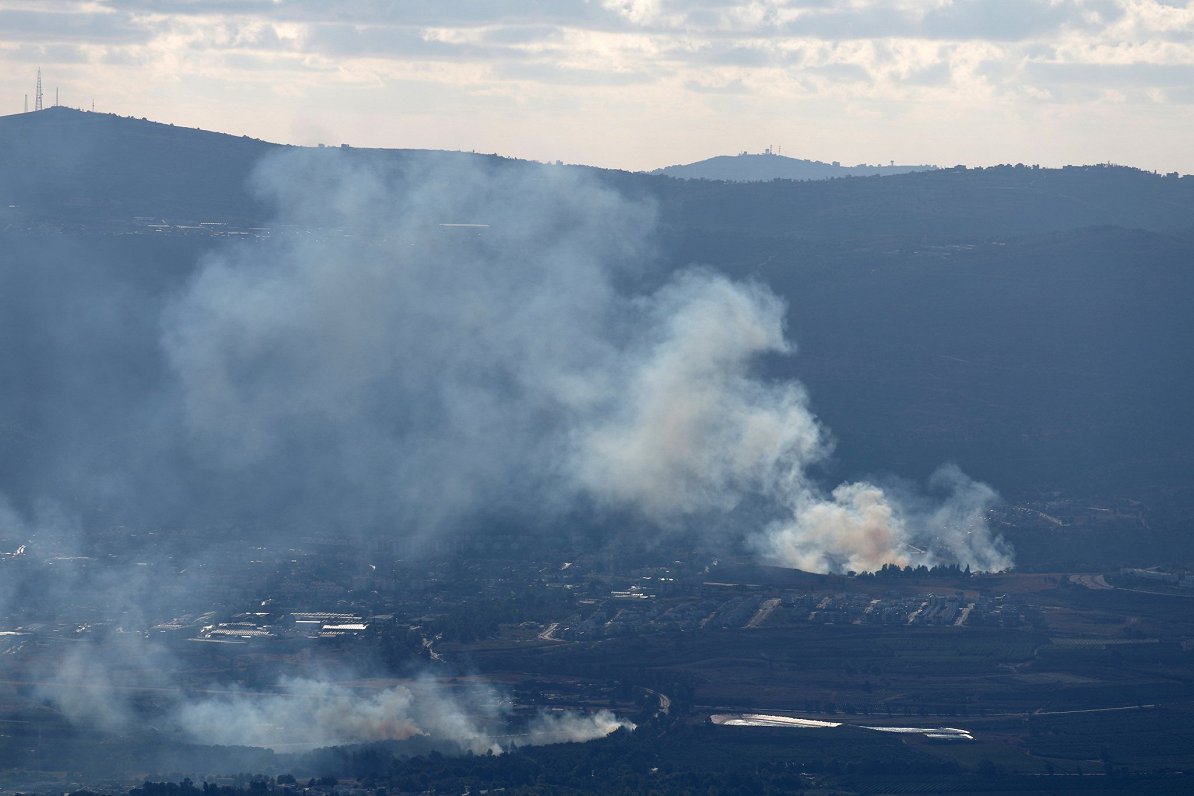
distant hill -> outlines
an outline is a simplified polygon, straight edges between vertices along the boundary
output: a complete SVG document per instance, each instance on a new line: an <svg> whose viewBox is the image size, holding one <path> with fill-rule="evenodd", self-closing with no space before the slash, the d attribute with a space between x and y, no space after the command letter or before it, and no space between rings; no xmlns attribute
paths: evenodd
<svg viewBox="0 0 1194 796"><path fill-rule="evenodd" d="M653 174L664 175L678 178L716 180L734 182L756 182L776 179L793 180L822 180L849 176L856 177L893 175L932 170L937 167L929 165L866 165L844 166L837 162L829 163L788 157L769 152L754 154L744 152L735 156L717 156L686 165L675 165L655 170Z"/></svg>

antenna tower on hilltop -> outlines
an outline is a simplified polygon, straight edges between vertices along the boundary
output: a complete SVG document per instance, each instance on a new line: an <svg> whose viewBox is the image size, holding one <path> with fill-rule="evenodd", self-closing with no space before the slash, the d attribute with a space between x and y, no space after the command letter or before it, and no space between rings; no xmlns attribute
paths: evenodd
<svg viewBox="0 0 1194 796"><path fill-rule="evenodd" d="M39 111L43 110L43 96L41 71L40 67L37 72L36 90L35 99L35 111Z"/></svg>

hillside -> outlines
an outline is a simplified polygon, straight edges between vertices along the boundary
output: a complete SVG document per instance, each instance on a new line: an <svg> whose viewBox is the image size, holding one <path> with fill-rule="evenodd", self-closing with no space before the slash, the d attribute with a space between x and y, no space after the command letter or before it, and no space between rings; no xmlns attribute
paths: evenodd
<svg viewBox="0 0 1194 796"><path fill-rule="evenodd" d="M239 218L256 216L257 210L244 192L244 179L254 163L275 145L257 140L54 106L41 112L0 117L0 168L7 177L0 185L0 204L16 204L26 218L74 220L126 220L135 216L166 216Z"/></svg>
<svg viewBox="0 0 1194 796"><path fill-rule="evenodd" d="M690 164L674 165L654 170L653 174L685 179L698 179L734 182L756 182L774 180L821 180L846 177L881 176L932 170L937 167L924 165L866 165L844 166L837 162L831 163L789 157L769 152L754 154L744 152L735 156L716 156Z"/></svg>
<svg viewBox="0 0 1194 796"><path fill-rule="evenodd" d="M1001 166L978 169L959 168L902 175L813 182L719 183L661 178L610 178L623 191L643 190L660 198L667 226L685 230L685 239L699 238L701 249L745 251L764 240L784 240L784 246L823 248L880 246L885 251L1006 239L1010 236L1063 232L1097 226L1111 226L1167 232L1191 228L1194 209L1194 180L1111 166L1071 166L1060 169L1043 169L1020 166Z"/></svg>
<svg viewBox="0 0 1194 796"><path fill-rule="evenodd" d="M762 281L786 299L798 355L761 362L772 375L801 379L838 445L828 469L835 482L878 472L921 480L943 460L995 486L1011 503L1065 515L1065 526L1012 528L1008 534L1041 565L1081 555L1095 562L1194 556L1187 528L1194 497L1188 474L1194 466L1194 369L1190 352L1194 334L1194 180L1105 166L1041 169L1007 166L811 182L724 183L582 168L625 195L650 199L660 210L654 260L627 277L650 287L675 268L699 262L737 278ZM253 165L276 144L125 118L56 108L0 119L0 356L0 465L0 491L19 503L31 501L63 471L50 452L71 449L71 439L117 435L119 411L152 387L164 369L158 344L161 308L191 276L203 255L227 245L226 238L186 233L180 227L202 221L268 225L273 213L246 188ZM390 166L422 160L481 158L463 153L352 149L337 155ZM560 167L489 157L495 167L534 170ZM168 220L153 235L137 217ZM100 454L76 451L75 462Z"/></svg>

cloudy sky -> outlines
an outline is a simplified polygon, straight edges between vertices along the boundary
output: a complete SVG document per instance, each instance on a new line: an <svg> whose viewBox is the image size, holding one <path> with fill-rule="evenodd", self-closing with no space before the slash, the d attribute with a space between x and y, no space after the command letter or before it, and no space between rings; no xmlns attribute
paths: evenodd
<svg viewBox="0 0 1194 796"><path fill-rule="evenodd" d="M59 88L62 103L290 143L459 149L641 170L774 145L793 156L842 161L952 164L1114 162L1162 171L1194 169L1194 0L497 0L0 0L0 113L21 112L26 92L32 107L36 68L42 67L48 105Z"/></svg>

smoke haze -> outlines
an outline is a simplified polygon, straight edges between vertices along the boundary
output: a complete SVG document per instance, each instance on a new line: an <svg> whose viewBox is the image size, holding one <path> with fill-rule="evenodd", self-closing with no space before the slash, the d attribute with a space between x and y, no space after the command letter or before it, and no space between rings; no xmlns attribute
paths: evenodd
<svg viewBox="0 0 1194 796"><path fill-rule="evenodd" d="M509 736L502 732L509 714L501 694L487 685L475 683L450 688L429 677L375 691L349 688L327 678L294 678L282 680L275 691L267 693L243 691L186 702L176 712L175 723L190 740L205 744L264 747L282 751L304 751L327 746L406 739L418 736L441 751L501 754L512 742L522 746L585 741L603 737L620 728L635 729L632 723L615 718L608 710L586 715L572 711L538 715L521 735Z"/></svg>
<svg viewBox="0 0 1194 796"><path fill-rule="evenodd" d="M876 568L885 563L956 563L983 570L1009 567L1011 556L983 523L995 493L948 466L935 475L927 493L853 482L825 492L808 473L832 451L801 384L760 377L759 358L795 353L785 333L785 304L763 284L735 282L698 266L664 276L652 271L653 205L627 199L574 170L513 168L471 163L397 166L331 150L294 150L269 155L254 173L254 188L278 213L270 235L224 246L205 255L185 280L121 290L116 303L133 313L124 326L95 311L84 312L73 330L87 338L85 357L54 337L43 346L47 406L67 416L70 433L49 440L19 504L55 505L66 516L95 508L146 522L225 521L270 529L351 529L419 543L498 517L541 528L576 512L620 512L656 529L693 531L749 543L767 560L817 571ZM75 411L77 382L94 377L93 400ZM157 348L149 350L140 336L152 318ZM82 281L102 293L97 276Z"/></svg>
<svg viewBox="0 0 1194 796"><path fill-rule="evenodd" d="M106 733L127 735L135 732L148 717L153 728L201 745L258 747L291 754L325 747L420 738L422 747L450 753L500 754L512 745L526 746L585 741L606 736L619 728L634 729L635 725L604 710L587 713L570 710L535 714L522 730L512 734L511 699L495 688L477 680L445 681L428 674L387 687L355 682L349 674L334 676L324 673L282 677L269 689L255 689L232 685L188 694L171 685L173 660L159 648L136 637L77 646L56 663L35 690L38 698L52 704L74 725ZM134 704L132 695L149 687L160 689L167 706L148 716Z"/></svg>

